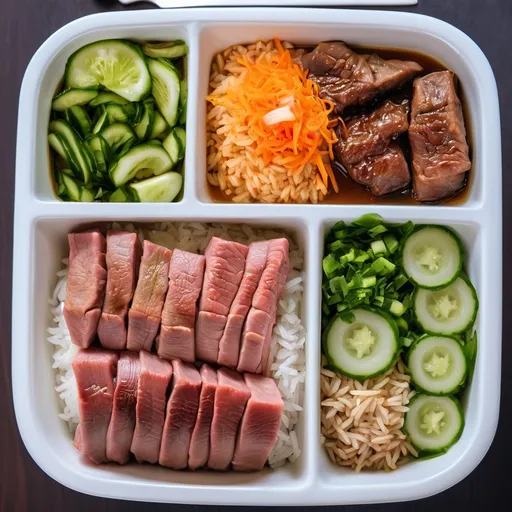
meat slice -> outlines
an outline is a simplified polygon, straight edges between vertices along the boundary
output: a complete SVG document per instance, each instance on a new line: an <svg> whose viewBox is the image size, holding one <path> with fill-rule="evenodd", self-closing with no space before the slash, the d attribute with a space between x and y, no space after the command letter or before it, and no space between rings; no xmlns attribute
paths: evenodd
<svg viewBox="0 0 512 512"><path fill-rule="evenodd" d="M137 392L136 415L136 421L134 433L131 445L131 451L139 462L158 463L162 433L164 423L167 394L172 375L172 368L171 364L146 351L140 351L140 372Z"/></svg>
<svg viewBox="0 0 512 512"><path fill-rule="evenodd" d="M207 364L203 364L199 372L201 377L202 383L198 412L190 443L188 458L188 468L194 470L207 464L210 449L210 429L213 416L215 397L217 386L217 372Z"/></svg>
<svg viewBox="0 0 512 512"><path fill-rule="evenodd" d="M281 296L288 275L289 265L289 242L284 238L270 240L268 248L266 266L252 300L252 305L247 317L246 323L244 328L240 354L237 370L241 372L260 373L266 371L271 347L271 335L273 326L276 322L277 304Z"/></svg>
<svg viewBox="0 0 512 512"><path fill-rule="evenodd" d="M148 241L144 241L143 252L139 273L138 280L131 307L128 314L129 320L127 339L127 349L136 351L143 350L150 351L160 325L160 319L168 286L169 264L172 252L167 248L159 246Z"/></svg>
<svg viewBox="0 0 512 512"><path fill-rule="evenodd" d="M104 237L98 229L85 232L68 234L68 239L70 251L69 256L69 269L66 294L63 313L69 330L72 342L79 347L86 348L92 343L95 337L104 297L105 286L107 275L105 267L105 257L106 243Z"/></svg>
<svg viewBox="0 0 512 512"><path fill-rule="evenodd" d="M235 242L213 237L205 250L206 266L196 325L196 357L204 361L216 363L219 349L219 343L224 331L231 305L237 293L243 277L248 247Z"/></svg>
<svg viewBox="0 0 512 512"><path fill-rule="evenodd" d="M210 435L210 450L208 458L208 468L218 470L227 470L233 457L238 429L246 404L250 396L250 392L241 375L229 369L222 368L217 371L218 383L215 398L214 409Z"/></svg>
<svg viewBox="0 0 512 512"><path fill-rule="evenodd" d="M117 367L116 389L115 389L112 415L108 429L106 445L106 455L108 460L124 464L128 462L130 457L130 451L136 420L136 410L137 392L140 370L139 354L134 352L121 352Z"/></svg>
<svg viewBox="0 0 512 512"><path fill-rule="evenodd" d="M250 391L251 395L248 402L241 422L233 460L233 469L240 471L261 470L276 443L284 404L276 384L273 379L257 375L245 374L244 379Z"/></svg>
<svg viewBox="0 0 512 512"><path fill-rule="evenodd" d="M413 86L413 95L409 138L412 151L414 193L419 201L438 201L453 194L463 187L466 173L471 167L462 108L456 92L453 72L441 71L416 79Z"/></svg>
<svg viewBox="0 0 512 512"><path fill-rule="evenodd" d="M219 344L218 364L232 368L236 368L238 361L240 346L240 342L243 325L250 308L253 296L255 292L265 267L269 245L269 241L251 242L248 250L244 274L240 286L231 306L225 329Z"/></svg>
<svg viewBox="0 0 512 512"><path fill-rule="evenodd" d="M159 458L159 465L175 469L183 469L187 467L190 441L197 415L202 382L199 372L192 364L183 362L179 360L172 361L173 375L172 391L167 406L167 413L163 432Z"/></svg>
<svg viewBox="0 0 512 512"><path fill-rule="evenodd" d="M137 280L141 253L141 244L136 233L117 231L107 231L106 252L107 282L103 309L98 326L98 336L103 347L115 350L121 350L125 348L127 335L126 320L129 304L132 299Z"/></svg>
<svg viewBox="0 0 512 512"><path fill-rule="evenodd" d="M204 273L205 260L204 256L176 249L172 255L169 268L169 286L162 314L162 323L160 333L157 342L159 356L168 359L179 359L190 362L195 362L194 330L197 308L197 302L201 292Z"/></svg>
<svg viewBox="0 0 512 512"><path fill-rule="evenodd" d="M115 374L118 357L117 353L105 350L92 348L77 351L72 363L76 382L80 415L80 425L75 434L75 446L95 463L99 464L107 461L106 450L106 440L113 407L114 385L113 378Z"/></svg>
<svg viewBox="0 0 512 512"><path fill-rule="evenodd" d="M345 108L352 105L363 104L374 98L402 85L423 69L417 62L396 60L385 60L373 54L358 54L341 42L325 42L318 45L312 52L302 55L301 61L304 68L309 70L311 79L318 83L320 91L320 96L333 102L338 113L342 113Z"/></svg>

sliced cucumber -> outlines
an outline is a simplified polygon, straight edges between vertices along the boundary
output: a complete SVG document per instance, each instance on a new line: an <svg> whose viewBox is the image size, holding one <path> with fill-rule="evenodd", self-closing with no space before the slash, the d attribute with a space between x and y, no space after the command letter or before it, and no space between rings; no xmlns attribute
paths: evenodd
<svg viewBox="0 0 512 512"><path fill-rule="evenodd" d="M120 158L110 171L110 175L113 182L116 187L120 187L135 177L138 172L147 170L152 172L153 175L160 175L170 170L173 164L167 152L160 146L152 144L141 144L132 148L124 155Z"/></svg>
<svg viewBox="0 0 512 512"><path fill-rule="evenodd" d="M174 165L181 159L185 152L180 135L176 131L174 128L169 134L163 141L163 146L169 155Z"/></svg>
<svg viewBox="0 0 512 512"><path fill-rule="evenodd" d="M100 134L108 144L112 152L120 154L128 149L132 146L137 143L137 136L129 125L122 123L114 123L101 130Z"/></svg>
<svg viewBox="0 0 512 512"><path fill-rule="evenodd" d="M457 399L452 396L441 397L418 394L409 402L409 410L405 416L404 428L412 443L420 453L436 453L445 452L450 447L457 442L461 435L464 427L464 418L462 409Z"/></svg>
<svg viewBox="0 0 512 512"><path fill-rule="evenodd" d="M72 166L73 170L85 184L89 183L91 171L88 161L82 149L80 138L70 125L65 120L59 119L51 122L49 126L49 130L51 133L55 133L61 136L64 148L69 154L68 162Z"/></svg>
<svg viewBox="0 0 512 512"><path fill-rule="evenodd" d="M81 193L81 187L72 177L65 173L62 173L61 176L62 182L64 189L64 193L68 196L71 201L80 201Z"/></svg>
<svg viewBox="0 0 512 512"><path fill-rule="evenodd" d="M114 104L107 104L105 107L105 111L107 112L109 123L119 122L124 123L128 122L130 118L127 114L122 106Z"/></svg>
<svg viewBox="0 0 512 512"><path fill-rule="evenodd" d="M65 111L65 115L67 120L74 129L84 138L88 136L92 130L92 123L85 109L81 106L77 105L73 105Z"/></svg>
<svg viewBox="0 0 512 512"><path fill-rule="evenodd" d="M413 231L405 241L402 254L402 262L404 271L411 281L418 286L428 289L439 289L449 285L459 276L463 265L463 255L462 244L454 232L444 226L433 226L427 225Z"/></svg>
<svg viewBox="0 0 512 512"><path fill-rule="evenodd" d="M477 294L472 284L465 276L461 276L452 284L440 290L429 290L417 288L414 293L413 300L416 319L426 333L451 335L461 333L472 326L476 318L479 306Z"/></svg>
<svg viewBox="0 0 512 512"><path fill-rule="evenodd" d="M62 143L60 137L56 134L51 132L48 136L48 141L50 146L62 159L67 160L67 154Z"/></svg>
<svg viewBox="0 0 512 512"><path fill-rule="evenodd" d="M436 336L424 336L416 341L408 353L408 367L411 373L412 380L416 387L425 392L434 395L446 395L455 394L464 383L467 373L467 362L462 346L455 338Z"/></svg>
<svg viewBox="0 0 512 512"><path fill-rule="evenodd" d="M62 112L75 105L85 105L98 96L99 92L95 89L68 89L55 97L52 102L52 108L53 110Z"/></svg>
<svg viewBox="0 0 512 512"><path fill-rule="evenodd" d="M112 92L106 91L98 94L89 104L92 108L100 105L105 104L111 103L119 105L124 105L129 104L129 100L126 99Z"/></svg>
<svg viewBox="0 0 512 512"><path fill-rule="evenodd" d="M149 134L147 139L157 139L164 138L167 134L170 128L169 126L161 114L155 108L153 123Z"/></svg>
<svg viewBox="0 0 512 512"><path fill-rule="evenodd" d="M323 340L323 349L330 366L344 375L355 379L362 380L380 375L390 368L396 360L400 348L399 343L398 329L396 323L391 316L378 309L362 307L352 310L355 318L354 323L349 323L336 316L326 329Z"/></svg>
<svg viewBox="0 0 512 512"><path fill-rule="evenodd" d="M128 192L128 191L126 187L122 187L117 189L110 195L109 200L111 202L128 202L132 201L132 199Z"/></svg>
<svg viewBox="0 0 512 512"><path fill-rule="evenodd" d="M186 143L186 134L185 130L181 127L175 127L173 131L178 138L180 142L180 146L178 156L179 160L183 159L185 157Z"/></svg>
<svg viewBox="0 0 512 512"><path fill-rule="evenodd" d="M129 187L133 193L137 201L142 202L169 202L173 201L180 191L182 186L183 180L181 174L174 172L168 172L161 175L146 179L135 183L131 183Z"/></svg>
<svg viewBox="0 0 512 512"><path fill-rule="evenodd" d="M110 160L110 149L108 144L102 136L98 134L93 136L89 138L86 142L92 151L95 160L97 165L98 171L105 175L108 175L108 163Z"/></svg>
<svg viewBox="0 0 512 512"><path fill-rule="evenodd" d="M93 135L94 134L98 134L99 133L109 125L109 118L108 114L106 110L105 110L101 113L92 130Z"/></svg>
<svg viewBox="0 0 512 512"><path fill-rule="evenodd" d="M152 92L159 110L168 124L172 127L176 124L179 112L180 84L180 78L178 73L174 68L164 61L155 59L148 59L148 65L152 79Z"/></svg>
<svg viewBox="0 0 512 512"><path fill-rule="evenodd" d="M79 88L85 88L102 86L130 101L139 101L148 95L151 89L151 79L145 59L138 46L121 40L106 40L89 44L81 48L70 57L67 64L65 76L66 87Z"/></svg>
<svg viewBox="0 0 512 512"><path fill-rule="evenodd" d="M154 119L154 113L155 109L153 101L145 101L143 105L144 113L139 123L135 127L134 125L134 130L137 136L141 141L147 139L151 130L153 125Z"/></svg>
<svg viewBox="0 0 512 512"><path fill-rule="evenodd" d="M187 80L182 80L180 86L180 97L179 106L180 110L179 119L179 124L185 125L186 121L187 113L187 105L188 89L188 85Z"/></svg>
<svg viewBox="0 0 512 512"><path fill-rule="evenodd" d="M83 187L81 191L80 200L82 202L94 202L96 194L96 191Z"/></svg>
<svg viewBox="0 0 512 512"><path fill-rule="evenodd" d="M185 56L187 53L187 47L185 42L181 40L171 41L173 42L148 43L143 45L142 50L144 54L150 57L159 57L171 59L174 59Z"/></svg>

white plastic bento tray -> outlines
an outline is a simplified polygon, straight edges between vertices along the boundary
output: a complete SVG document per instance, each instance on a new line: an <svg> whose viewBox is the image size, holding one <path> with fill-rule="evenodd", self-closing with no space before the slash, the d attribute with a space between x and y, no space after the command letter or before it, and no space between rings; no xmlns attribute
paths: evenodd
<svg viewBox="0 0 512 512"><path fill-rule="evenodd" d="M18 126L14 244L12 350L13 393L18 425L26 447L39 466L54 479L71 488L88 494L131 500L232 505L309 505L369 503L408 500L428 496L454 485L474 469L488 450L497 426L500 390L502 271L501 149L497 89L490 65L477 45L459 30L439 20L418 15L390 12L270 8L262 9L206 9L112 13L86 17L65 26L44 43L30 63L22 84ZM85 463L73 446L66 424L57 417L58 408L50 345L46 341L46 328L51 318L47 300L56 282L55 273L67 251L67 233L81 225L113 220L143 222L184 220L217 221L281 227L290 230L304 250L306 285L301 314L307 331L307 370L304 407L298 433L303 453L296 462L279 469L249 474L202 472L177 472L147 465L94 465ZM340 40L364 46L406 48L432 54L458 75L463 87L473 134L473 178L468 200L460 206L314 205L217 204L211 201L206 188L205 105L210 63L214 54L228 45L276 37L309 46L323 40ZM437 223L452 226L462 237L468 250L467 268L481 300L477 327L480 341L476 370L465 400L466 427L460 440L445 456L404 466L397 471L359 474L332 465L320 443L320 408L319 369L320 365L321 265L324 234L339 219L349 221L369 211L381 214L386 220ZM46 135L52 97L63 74L66 59L80 47L94 40L124 38L161 40L184 39L189 46L188 69L189 92L184 194L182 202L166 204L64 203L55 198L49 180L47 139Z"/></svg>

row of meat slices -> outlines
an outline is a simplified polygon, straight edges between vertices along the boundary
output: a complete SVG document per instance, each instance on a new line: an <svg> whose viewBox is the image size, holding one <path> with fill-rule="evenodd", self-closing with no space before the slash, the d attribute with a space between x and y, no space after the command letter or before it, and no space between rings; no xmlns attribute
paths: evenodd
<svg viewBox="0 0 512 512"><path fill-rule="evenodd" d="M170 363L149 352L118 352L95 348L78 350L73 362L73 369L76 377L81 421L75 434L75 447L96 464L111 461L123 464L129 462L132 453L138 462L158 463L172 469L196 469L202 467L217 470L253 471L262 469L277 440L283 406L283 402L276 384L271 378L247 373L243 375L226 368L215 369L204 363L199 370L193 364L175 360Z"/></svg>
<svg viewBox="0 0 512 512"><path fill-rule="evenodd" d="M207 247L204 256L178 249L170 250L146 240L142 247L136 233L109 230L106 239L98 229L85 232L69 234L70 260L64 313L73 343L87 349L98 338L103 348L115 350L150 351L155 341L159 357L170 360L177 359L188 362L199 360L214 363L244 372L267 373L270 365L271 335L277 316L277 306L287 278L289 266L288 241L284 238L252 243L248 245L213 237Z"/></svg>

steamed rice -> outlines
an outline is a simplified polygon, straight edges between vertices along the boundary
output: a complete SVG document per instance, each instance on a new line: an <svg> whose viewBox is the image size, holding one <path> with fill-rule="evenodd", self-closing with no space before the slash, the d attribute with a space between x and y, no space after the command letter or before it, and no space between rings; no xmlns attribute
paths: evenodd
<svg viewBox="0 0 512 512"><path fill-rule="evenodd" d="M290 272L278 308L277 321L273 331L273 362L271 371L283 398L284 406L278 440L268 459L270 467L278 467L284 465L287 461L294 462L301 454L296 428L302 408L305 373L305 353L304 349L306 333L299 316L303 289L303 254L293 241L288 237L290 244ZM287 236L281 232L269 229L259 229L244 225L184 223L163 223L142 227L131 224L121 225L114 223L111 229L122 229L138 233L141 240L147 239L170 249L178 248L192 252L203 252L212 236L215 236L247 244L253 241ZM80 421L76 385L71 363L78 348L72 344L63 314L63 307L66 294L67 272L68 259L62 259L63 268L57 274L58 282L49 301L54 322L48 329L48 341L54 345L53 360L53 367L56 371L56 389L61 402L60 418L67 423L72 434Z"/></svg>

